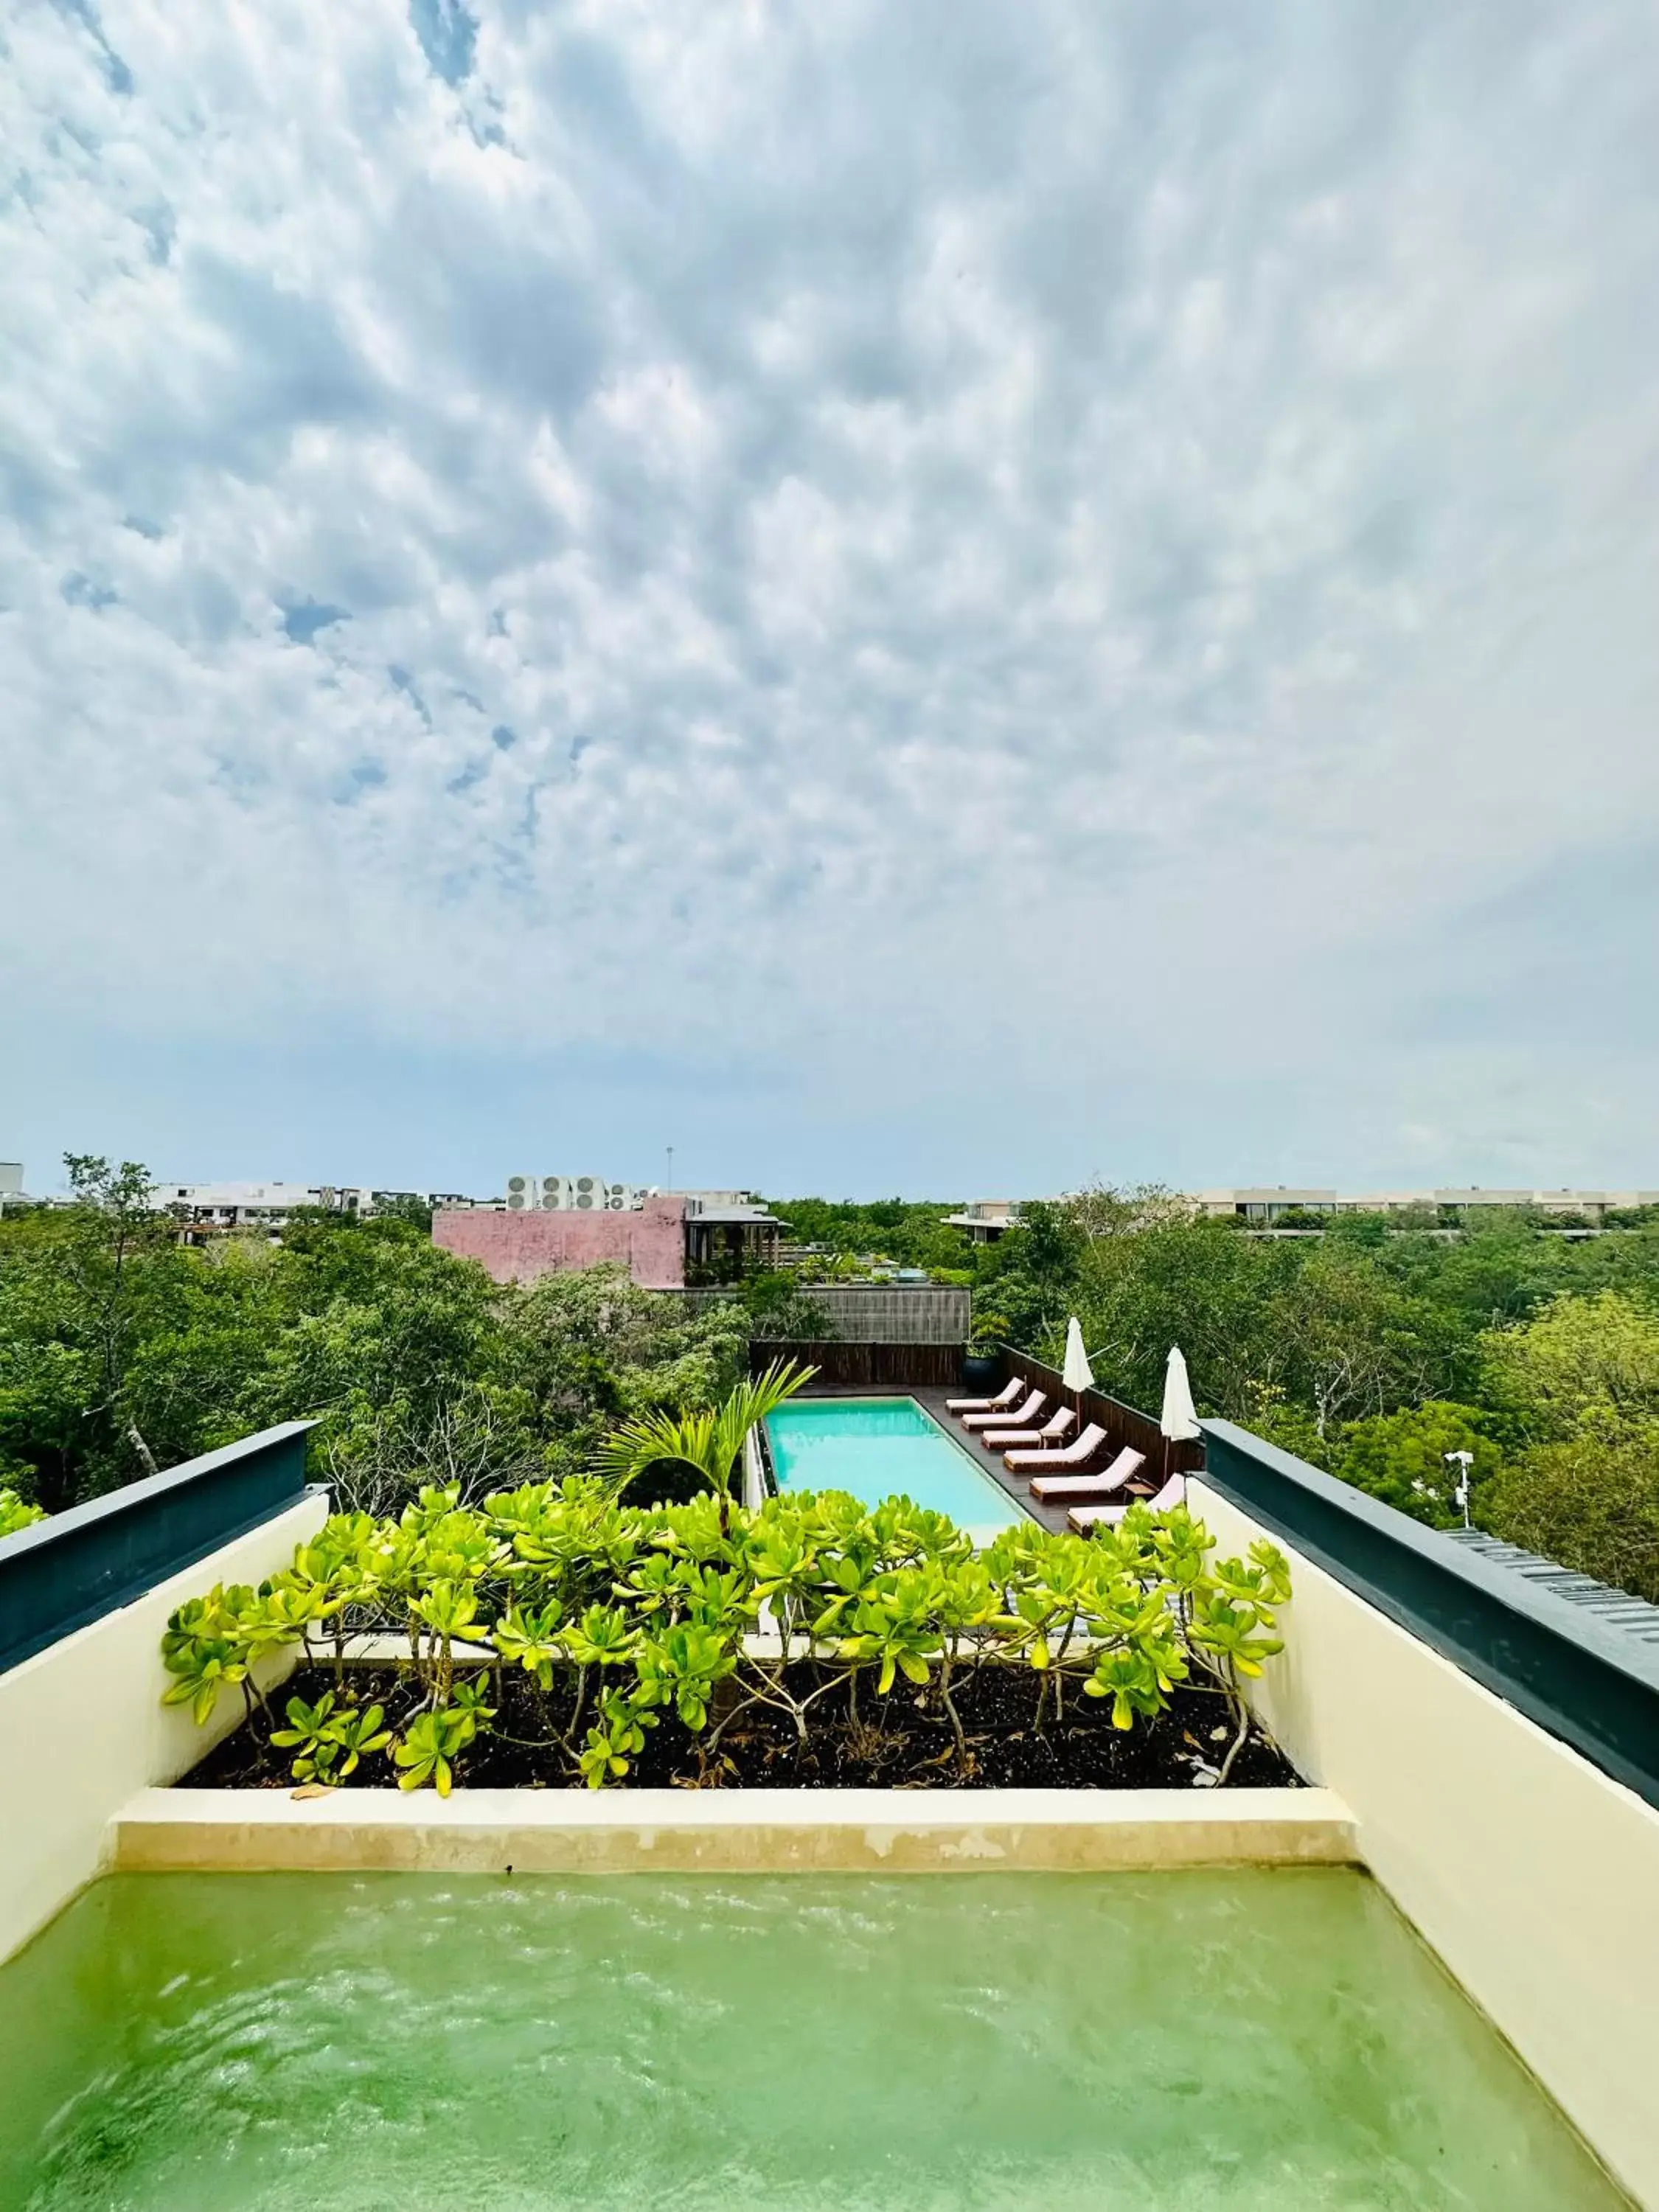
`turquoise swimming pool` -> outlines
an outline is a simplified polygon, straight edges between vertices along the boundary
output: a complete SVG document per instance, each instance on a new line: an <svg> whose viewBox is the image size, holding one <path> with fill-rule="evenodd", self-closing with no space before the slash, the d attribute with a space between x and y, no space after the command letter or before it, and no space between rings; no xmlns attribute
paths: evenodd
<svg viewBox="0 0 1659 2212"><path fill-rule="evenodd" d="M766 1424L779 1490L841 1490L871 1505L896 1495L948 1516L964 1529L992 1532L1026 1518L1018 1504L909 1398L825 1399L793 1401L772 1414Z"/></svg>

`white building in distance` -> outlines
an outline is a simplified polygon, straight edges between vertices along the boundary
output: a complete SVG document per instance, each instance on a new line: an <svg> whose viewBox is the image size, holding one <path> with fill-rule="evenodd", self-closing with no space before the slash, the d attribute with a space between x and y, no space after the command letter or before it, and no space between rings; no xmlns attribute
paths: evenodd
<svg viewBox="0 0 1659 2212"><path fill-rule="evenodd" d="M960 1211L942 1218L943 1224L961 1229L975 1244L996 1242L1006 1231L1019 1224L1022 1201L1007 1200L980 1200L966 1203Z"/></svg>
<svg viewBox="0 0 1659 2212"><path fill-rule="evenodd" d="M501 1200L477 1200L454 1194L432 1194L360 1187L306 1185L276 1180L264 1182L239 1182L153 1185L152 1204L178 1218L186 1242L203 1242L210 1235L235 1232L278 1234L297 1209L318 1209L368 1220L402 1201L457 1210L501 1208Z"/></svg>
<svg viewBox="0 0 1659 2212"><path fill-rule="evenodd" d="M1579 1216L1596 1226L1610 1213L1659 1205L1659 1190L1505 1188L1472 1186L1353 1194L1339 1193L1334 1188L1279 1186L1223 1188L1196 1193L1192 1202L1202 1214L1213 1218L1237 1217L1269 1227L1290 1212L1322 1215L1390 1213L1415 1210L1460 1215L1504 1209L1521 1209Z"/></svg>

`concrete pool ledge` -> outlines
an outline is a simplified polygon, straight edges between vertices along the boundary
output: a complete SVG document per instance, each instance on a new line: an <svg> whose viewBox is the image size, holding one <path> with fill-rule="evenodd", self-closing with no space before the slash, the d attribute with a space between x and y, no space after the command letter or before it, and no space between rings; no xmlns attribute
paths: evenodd
<svg viewBox="0 0 1659 2212"><path fill-rule="evenodd" d="M443 1801L432 1791L343 1790L309 1799L280 1792L155 1787L136 1796L112 1821L106 1862L113 1870L258 1870L606 1873L634 1871L1088 1871L1241 1865L1347 1864L1360 1862L1353 1821L1343 1802L1327 1790L1237 1789L1212 1796L1189 1790L831 1791L783 1789L735 1791L459 1790Z"/></svg>

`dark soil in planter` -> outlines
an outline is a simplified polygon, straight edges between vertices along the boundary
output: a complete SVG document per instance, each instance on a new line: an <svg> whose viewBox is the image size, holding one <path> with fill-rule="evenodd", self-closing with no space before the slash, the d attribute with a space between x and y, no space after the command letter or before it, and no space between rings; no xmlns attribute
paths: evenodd
<svg viewBox="0 0 1659 2212"><path fill-rule="evenodd" d="M965 1769L939 1699L900 1680L886 1699L874 1696L874 1676L860 1678L858 1718L850 1717L844 1678L811 1706L804 1742L787 1711L753 1705L730 1721L712 1760L705 1749L714 1726L696 1736L671 1713L660 1715L623 1786L1181 1788L1211 1785L1232 1741L1235 1723L1221 1695L1178 1688L1166 1714L1121 1732L1111 1726L1109 1701L1087 1698L1072 1683L1058 1721L1049 1699L1040 1724L1036 1712L1045 1679L1029 1668L988 1665L952 1686L968 1749ZM506 1677L492 1728L456 1765L457 1787L572 1787L569 1756L548 1735L570 1721L570 1692L558 1688L547 1697L523 1674ZM272 1749L267 1738L292 1695L312 1702L333 1685L332 1671L315 1667L298 1672L276 1696L276 1717L257 1713L184 1778L184 1787L292 1788L291 1752ZM418 1707L421 1692L406 1669L351 1667L345 1671L346 1688L362 1703L380 1702L395 1726ZM1225 1786L1303 1786L1284 1756L1252 1727ZM387 1787L398 1771L383 1754L375 1754L343 1787ZM791 1694L803 1699L826 1678L811 1662L790 1668Z"/></svg>

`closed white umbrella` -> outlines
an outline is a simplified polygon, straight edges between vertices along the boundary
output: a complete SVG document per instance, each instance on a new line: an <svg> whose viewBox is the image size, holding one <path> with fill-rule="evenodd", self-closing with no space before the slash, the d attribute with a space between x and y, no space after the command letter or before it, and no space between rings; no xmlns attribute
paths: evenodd
<svg viewBox="0 0 1659 2212"><path fill-rule="evenodd" d="M1200 1436L1186 1362L1179 1346L1173 1346L1169 1353L1159 1429L1165 1437L1175 1440L1192 1440Z"/></svg>
<svg viewBox="0 0 1659 2212"><path fill-rule="evenodd" d="M1069 1320L1062 1376L1065 1387L1075 1394L1093 1388L1095 1379L1087 1357L1079 1321L1073 1316Z"/></svg>

